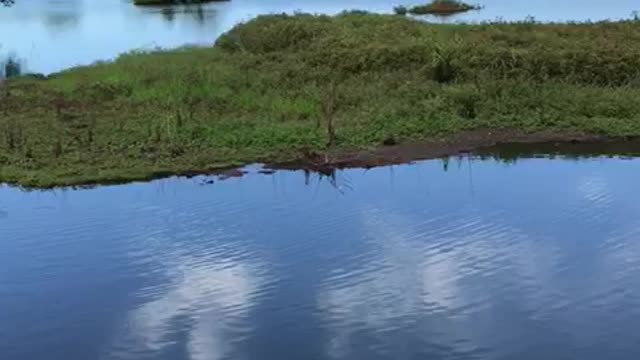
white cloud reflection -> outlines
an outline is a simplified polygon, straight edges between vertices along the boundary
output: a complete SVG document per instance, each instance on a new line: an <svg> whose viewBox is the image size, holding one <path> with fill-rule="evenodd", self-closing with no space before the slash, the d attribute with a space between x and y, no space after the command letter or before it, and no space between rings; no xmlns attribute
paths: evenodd
<svg viewBox="0 0 640 360"><path fill-rule="evenodd" d="M611 199L611 193L608 185L606 181L603 177L599 176L586 176L578 180L577 190L585 200L594 204L595 205L610 201Z"/></svg>
<svg viewBox="0 0 640 360"><path fill-rule="evenodd" d="M361 215L363 229L372 247L373 258L368 261L367 268L354 271L353 275L339 277L347 280L337 283L329 280L319 296L319 306L325 317L332 333L327 352L334 358L352 358L350 343L355 335L367 330L379 337L380 347L399 346L382 334L398 329L408 329L415 325L425 333L416 335L463 352L485 347L502 340L495 335L518 336L518 331L495 331L497 327L506 325L504 321L496 322L494 317L500 313L501 309L493 309L499 302L497 289L507 289L515 284L532 290L521 292L521 305L533 313L549 299L557 298L557 289L553 289L552 271L557 262L557 251L550 243L543 246L521 231L481 216L450 221L420 228L419 222L379 210L366 210Z"/></svg>
<svg viewBox="0 0 640 360"><path fill-rule="evenodd" d="M183 258L176 261L179 265L168 269L169 285L147 289L139 296L152 299L131 310L127 316L128 328L119 335L107 359L137 359L147 355L157 359L159 353L168 350L170 346L186 342L186 359L195 360L214 360L222 358L230 351L229 340L241 335L233 332L240 328L247 332L247 322L260 282L259 266L228 259L211 259L210 262L191 258Z"/></svg>
<svg viewBox="0 0 640 360"><path fill-rule="evenodd" d="M452 349L459 354L487 348L492 354L483 354L481 358L515 358L519 351L535 351L538 341L545 341L558 350L613 349L633 349L637 341L630 334L640 315L640 288L632 286L640 273L640 225L635 193L624 189L628 185L608 176L598 168L589 173L558 180L558 185L549 190L548 197L530 198L530 211L509 214L511 199L496 201L489 206L469 204L447 213L438 212L438 206L425 207L426 213L404 213L404 207L366 208L361 211L359 226L366 246L347 269L336 270L323 284L318 303L329 334L326 351L334 358L349 359L378 350L400 355L408 346L413 351L436 351ZM375 347L363 347L362 338L374 338Z"/></svg>

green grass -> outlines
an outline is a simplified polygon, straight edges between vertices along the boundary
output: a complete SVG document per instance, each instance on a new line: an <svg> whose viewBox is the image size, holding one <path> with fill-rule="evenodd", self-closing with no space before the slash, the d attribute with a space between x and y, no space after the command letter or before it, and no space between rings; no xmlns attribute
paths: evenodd
<svg viewBox="0 0 640 360"><path fill-rule="evenodd" d="M264 16L239 26L220 38L215 47L124 54L112 63L102 63L61 72L43 80L23 78L8 81L0 96L0 181L23 185L44 187L99 182L116 182L260 161L295 159L302 153L364 149L380 146L388 138L403 142L448 135L475 129L520 129L531 132L549 130L615 136L640 136L640 22L569 24L536 24L530 23L465 25L425 24L400 16L351 13L334 17L305 15L287 16Z"/></svg>

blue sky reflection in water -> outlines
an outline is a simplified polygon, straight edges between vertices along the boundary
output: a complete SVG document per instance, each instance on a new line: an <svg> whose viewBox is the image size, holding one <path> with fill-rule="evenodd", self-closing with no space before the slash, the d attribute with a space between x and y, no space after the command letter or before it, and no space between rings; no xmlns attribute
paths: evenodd
<svg viewBox="0 0 640 360"><path fill-rule="evenodd" d="M0 59L14 56L26 62L28 72L50 73L78 65L85 65L101 60L109 60L121 53L137 49L170 48L191 44L212 45L217 37L237 23L261 14L302 11L307 12L334 14L347 9L362 9L375 12L390 13L395 5L404 4L408 5L420 3L420 1L364 0L312 0L295 2L290 0L234 0L227 2L190 6L158 7L135 7L129 0L18 0L12 8L0 8ZM480 0L485 7L482 11L461 14L446 21L523 20L530 15L541 21L579 21L630 18L633 10L640 10L640 4L631 0L545 0L525 1L503 0Z"/></svg>
<svg viewBox="0 0 640 360"><path fill-rule="evenodd" d="M0 351L6 359L169 359L173 360L252 359L637 359L640 352L636 329L640 319L640 218L640 188L635 180L640 161L598 158L582 160L521 159L514 164L465 159L450 161L446 172L440 159L402 166L338 172L334 182L297 172L278 172L272 175L253 174L204 186L204 178L176 179L76 191L26 192L4 187L0 189Z"/></svg>

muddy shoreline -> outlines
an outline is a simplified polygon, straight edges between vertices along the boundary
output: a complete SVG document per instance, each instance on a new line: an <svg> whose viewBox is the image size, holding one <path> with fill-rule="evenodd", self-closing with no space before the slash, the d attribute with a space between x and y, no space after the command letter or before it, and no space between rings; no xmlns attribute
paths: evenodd
<svg viewBox="0 0 640 360"><path fill-rule="evenodd" d="M366 169L394 165L408 164L419 161L456 156L470 156L504 158L517 158L559 156L574 157L613 156L640 157L640 137L613 137L574 133L568 133L546 131L533 133L509 129L504 130L477 130L464 132L453 135L385 146L360 151L315 153L301 151L298 157L289 161L263 161L261 169L256 172L268 176L279 170L298 171L330 175L338 170L358 168ZM69 185L45 187L31 187L8 183L3 183L10 186L16 186L28 191L51 190L63 188L80 189L90 189L95 187L145 182L173 177L193 178L198 177L205 177L201 185L213 184L220 181L241 177L249 173L243 169L248 163L205 169L195 169L179 172L161 171L137 178L120 178Z"/></svg>
<svg viewBox="0 0 640 360"><path fill-rule="evenodd" d="M503 156L510 157L561 154L578 156L615 155L640 155L640 138L634 137L619 138L575 133L546 132L528 133L516 130L476 130L439 138L433 138L422 141L385 146L370 150L351 152L319 154L305 154L298 159L293 161L266 164L265 168L273 170L302 170L321 173L328 173L336 170L354 168L367 168L410 163L416 161L459 155Z"/></svg>

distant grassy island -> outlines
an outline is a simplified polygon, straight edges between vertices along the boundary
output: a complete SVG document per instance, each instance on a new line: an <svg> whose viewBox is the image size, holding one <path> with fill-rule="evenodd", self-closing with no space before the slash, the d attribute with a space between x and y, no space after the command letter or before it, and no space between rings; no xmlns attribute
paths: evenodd
<svg viewBox="0 0 640 360"><path fill-rule="evenodd" d="M469 25L427 24L404 17L353 12L336 16L286 15L263 16L238 26L221 37L213 47L124 54L113 62L71 69L42 79L28 78L7 79L0 92L0 181L33 187L128 181L178 173L198 172L255 162L277 162L302 159L311 163L331 165L337 159L355 153L401 148L404 144L423 143L426 149L452 152L492 141L547 139L547 134L560 141L586 137L640 137L640 21L630 21L572 24L502 23ZM374 165L383 160L376 159L353 164Z"/></svg>
<svg viewBox="0 0 640 360"><path fill-rule="evenodd" d="M197 4L211 2L217 2L230 1L228 0L133 0L134 5L142 6L159 5L183 4Z"/></svg>
<svg viewBox="0 0 640 360"><path fill-rule="evenodd" d="M434 0L427 4L410 7L400 6L395 7L394 10L397 14L403 15L408 13L416 15L428 15L426 14L434 15L445 16L468 11L481 9L481 6L468 4L458 0Z"/></svg>

